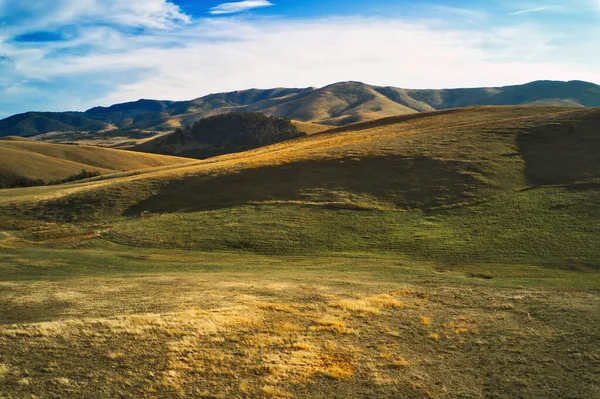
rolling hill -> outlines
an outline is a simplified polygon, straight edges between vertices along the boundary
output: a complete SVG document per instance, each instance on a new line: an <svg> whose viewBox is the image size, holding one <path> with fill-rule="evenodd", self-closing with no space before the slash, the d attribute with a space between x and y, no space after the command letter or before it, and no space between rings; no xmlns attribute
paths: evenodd
<svg viewBox="0 0 600 399"><path fill-rule="evenodd" d="M63 145L37 142L32 140L9 136L0 139L0 184L7 184L20 178L35 180L41 180L46 183L67 178L81 172L84 169L104 175L119 172L182 164L191 161L189 159L140 153L86 146Z"/></svg>
<svg viewBox="0 0 600 399"><path fill-rule="evenodd" d="M84 112L49 113L35 112L17 115L0 121L0 136L12 135L27 136L59 131L104 131L114 129L163 131L191 125L199 119L229 112L259 112L269 115L305 122L337 126L378 119L385 117L469 106L498 105L581 106L591 107L600 106L600 86L580 81L561 82L555 81L538 81L527 84L494 88L448 89L440 90L420 90L373 86L358 82L342 82L319 88L292 89L280 88L265 90L255 89L225 93L213 94L190 101L172 101L142 100L105 107L96 107Z"/></svg>
<svg viewBox="0 0 600 399"><path fill-rule="evenodd" d="M102 181L75 188L63 193L58 189L43 207L50 209L57 203L74 199L83 204L94 198L96 203L103 197L104 207L96 209L98 214L115 216L144 212L172 212L208 209L258 203L294 203L365 209L432 209L472 204L519 190L547 185L568 184L600 177L600 168L596 150L600 144L597 126L600 110L593 108L580 109L555 107L475 107L393 117L336 129L242 153L212 158L191 166ZM76 203L70 203L69 213L77 212ZM136 156L146 157L141 154L127 153Z"/></svg>
<svg viewBox="0 0 600 399"><path fill-rule="evenodd" d="M81 398L83 391L111 397L285 397L332 398L597 397L599 385L600 294L600 108L505 106L464 108L404 115L349 125L251 150L196 162L121 173L72 184L0 190L0 396Z"/></svg>
<svg viewBox="0 0 600 399"><path fill-rule="evenodd" d="M192 126L185 129L178 129L173 133L153 139L132 147L131 150L136 151L181 156L201 159L231 153L240 152L307 135L303 132L299 132L297 126L287 119L269 116L259 113L240 112L220 115L201 119Z"/></svg>
<svg viewBox="0 0 600 399"><path fill-rule="evenodd" d="M58 131L98 131L109 128L110 124L87 117L85 113L77 112L66 112L62 113L52 112L28 112L9 117L0 121L0 137L7 136L19 136L28 137L43 133Z"/></svg>

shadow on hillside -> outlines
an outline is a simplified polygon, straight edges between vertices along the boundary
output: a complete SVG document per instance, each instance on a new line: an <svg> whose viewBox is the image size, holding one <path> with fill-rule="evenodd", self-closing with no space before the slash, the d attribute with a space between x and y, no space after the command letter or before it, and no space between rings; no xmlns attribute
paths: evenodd
<svg viewBox="0 0 600 399"><path fill-rule="evenodd" d="M519 151L525 162L525 175L529 183L534 186L557 184L567 184L600 176L600 110L581 120L563 120L528 130L517 137L517 143Z"/></svg>
<svg viewBox="0 0 600 399"><path fill-rule="evenodd" d="M446 161L425 157L386 156L382 157L343 158L323 161L299 162L276 166L250 169L215 177L191 176L171 182L153 196L127 209L125 215L135 215L144 212L173 212L206 210L264 201L297 201L301 202L346 205L358 208L365 203L367 208L378 202L400 208L426 208L462 202L473 198L482 184L477 175L476 164L457 161Z"/></svg>

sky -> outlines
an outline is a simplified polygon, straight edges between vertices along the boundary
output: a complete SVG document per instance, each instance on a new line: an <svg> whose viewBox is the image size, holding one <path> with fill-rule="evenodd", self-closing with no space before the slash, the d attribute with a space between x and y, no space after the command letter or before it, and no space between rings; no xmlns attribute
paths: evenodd
<svg viewBox="0 0 600 399"><path fill-rule="evenodd" d="M187 0L0 0L0 118L27 111L82 111L97 105L107 105L144 98L178 100L188 100L212 93L255 88L323 86L340 81L361 81L369 84L410 88L442 88L496 86L520 84L536 80L583 80L600 84L600 0L315 0L257 0L235 1Z"/></svg>

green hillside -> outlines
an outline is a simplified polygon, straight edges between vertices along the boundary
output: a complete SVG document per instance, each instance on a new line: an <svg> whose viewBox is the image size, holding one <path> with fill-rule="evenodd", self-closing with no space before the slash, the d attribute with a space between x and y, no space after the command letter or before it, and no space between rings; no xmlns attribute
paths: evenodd
<svg viewBox="0 0 600 399"><path fill-rule="evenodd" d="M0 396L80 398L88 392L106 397L325 398L515 398L592 398L598 396L600 321L600 157L600 108L505 106L477 107L403 115L336 128L246 151L198 161L116 173L79 183L0 190ZM21 148L32 145L79 162L110 156L106 167L130 156L165 158L148 154L90 148L97 153L66 152L79 146L58 146L17 138L0 141ZM343 96L350 104L360 90Z"/></svg>
<svg viewBox="0 0 600 399"><path fill-rule="evenodd" d="M52 195L53 201L39 204L50 216L55 203L69 202L69 214L77 213L77 203L85 204L88 198L103 202L103 207L96 209L98 215L117 216L123 213L190 211L259 203L277 203L306 204L347 208L388 210L421 209L425 210L473 204L520 190L547 185L563 185L600 177L600 171L595 151L598 145L597 123L598 109L523 107L483 107L394 117L332 130L246 152L209 159L190 168L104 181L79 189L76 197L63 196L58 192ZM115 196L115 188L126 185L127 190L117 190L119 194Z"/></svg>

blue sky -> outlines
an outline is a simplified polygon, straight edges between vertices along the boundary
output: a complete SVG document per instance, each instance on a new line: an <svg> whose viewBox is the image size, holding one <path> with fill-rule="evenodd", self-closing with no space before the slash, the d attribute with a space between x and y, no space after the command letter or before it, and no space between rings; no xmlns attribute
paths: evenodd
<svg viewBox="0 0 600 399"><path fill-rule="evenodd" d="M356 80L372 84L414 88L473 87L518 84L539 79L600 81L600 0L458 0L454 1L358 0L258 0L238 1L188 0L44 0L27 1L0 0L0 118L24 111L84 110L90 107L146 98L181 100L195 98L209 93L251 88L322 86L339 81Z"/></svg>

